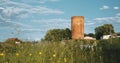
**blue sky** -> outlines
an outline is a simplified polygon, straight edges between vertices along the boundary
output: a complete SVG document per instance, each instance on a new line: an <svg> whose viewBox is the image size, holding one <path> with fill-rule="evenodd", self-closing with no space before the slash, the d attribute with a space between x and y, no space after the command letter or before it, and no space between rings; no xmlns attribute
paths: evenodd
<svg viewBox="0 0 120 63"><path fill-rule="evenodd" d="M0 41L4 41L5 39L13 37L17 37L24 40L28 39L29 40L39 40L44 37L45 34L47 30L57 28L63 29L66 28L71 28L71 16L84 16L85 18L85 33L94 33L95 26L96 27L102 25L106 23L111 24L113 24L115 31L116 32L120 32L120 0L0 0Z"/></svg>

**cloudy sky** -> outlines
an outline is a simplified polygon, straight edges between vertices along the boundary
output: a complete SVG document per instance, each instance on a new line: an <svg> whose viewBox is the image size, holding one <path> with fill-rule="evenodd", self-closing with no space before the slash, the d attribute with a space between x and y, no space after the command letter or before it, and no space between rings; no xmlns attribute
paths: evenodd
<svg viewBox="0 0 120 63"><path fill-rule="evenodd" d="M71 16L84 16L85 18L85 33L94 33L95 26L96 27L102 25L106 23L111 24L113 24L115 31L116 32L120 32L120 0L0 0L0 41L3 41L8 38L13 37L17 37L21 39L35 40L39 40L44 37L45 34L47 30L57 28L63 29L66 28L71 28Z"/></svg>

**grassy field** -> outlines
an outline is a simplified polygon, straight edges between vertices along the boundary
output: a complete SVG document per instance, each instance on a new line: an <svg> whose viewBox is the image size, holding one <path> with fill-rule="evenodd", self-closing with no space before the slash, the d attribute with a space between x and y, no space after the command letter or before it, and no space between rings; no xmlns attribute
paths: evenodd
<svg viewBox="0 0 120 63"><path fill-rule="evenodd" d="M109 40L97 41L92 41L78 40L74 40L76 41L68 40L70 41L65 41L61 43L62 42L44 42L36 43L24 42L20 44L14 44L14 45L2 43L0 46L0 63L116 63L120 58L118 54L116 54L118 53L120 49L119 47L115 47L118 49L114 49L110 48L113 50L109 50L109 45L109 43L107 43L108 45L102 46L101 47L101 43L103 45L104 44L108 41L109 42ZM94 46L94 42L98 43L97 44L97 46ZM116 42L115 43L115 44L119 42L118 40L120 40L120 39L115 39L118 41ZM102 42L106 41L105 43L102 43ZM113 53L108 53L108 52L112 52ZM105 46L106 46L108 47L106 48ZM117 53L115 52L117 51ZM108 55L105 55L106 54Z"/></svg>

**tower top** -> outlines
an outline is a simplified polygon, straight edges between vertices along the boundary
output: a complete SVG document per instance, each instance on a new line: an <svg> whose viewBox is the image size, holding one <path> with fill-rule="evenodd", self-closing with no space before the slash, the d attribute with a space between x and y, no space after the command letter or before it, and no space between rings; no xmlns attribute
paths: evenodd
<svg viewBox="0 0 120 63"><path fill-rule="evenodd" d="M72 16L71 19L76 18L84 18L84 16Z"/></svg>

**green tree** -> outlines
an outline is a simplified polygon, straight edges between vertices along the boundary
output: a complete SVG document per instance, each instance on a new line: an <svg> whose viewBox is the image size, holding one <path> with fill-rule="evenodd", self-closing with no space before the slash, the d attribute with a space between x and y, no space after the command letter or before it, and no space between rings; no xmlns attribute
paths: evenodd
<svg viewBox="0 0 120 63"><path fill-rule="evenodd" d="M71 39L71 30L68 28L64 29L56 29L48 30L44 38L44 40L49 41L58 41Z"/></svg>
<svg viewBox="0 0 120 63"><path fill-rule="evenodd" d="M95 33L96 39L100 39L103 35L108 35L114 33L114 26L113 28L112 24L104 24L104 25L96 27L95 29Z"/></svg>
<svg viewBox="0 0 120 63"><path fill-rule="evenodd" d="M119 36L120 36L120 32L115 33Z"/></svg>
<svg viewBox="0 0 120 63"><path fill-rule="evenodd" d="M89 34L84 34L84 36L89 36L95 38L95 34L91 33L87 33Z"/></svg>
<svg viewBox="0 0 120 63"><path fill-rule="evenodd" d="M64 33L64 39L67 39L65 40L70 39L71 39L71 30L68 28L67 27L64 31L65 35Z"/></svg>
<svg viewBox="0 0 120 63"><path fill-rule="evenodd" d="M23 42L17 38L9 38L4 41L4 42L8 44L14 45L16 41L17 42Z"/></svg>

